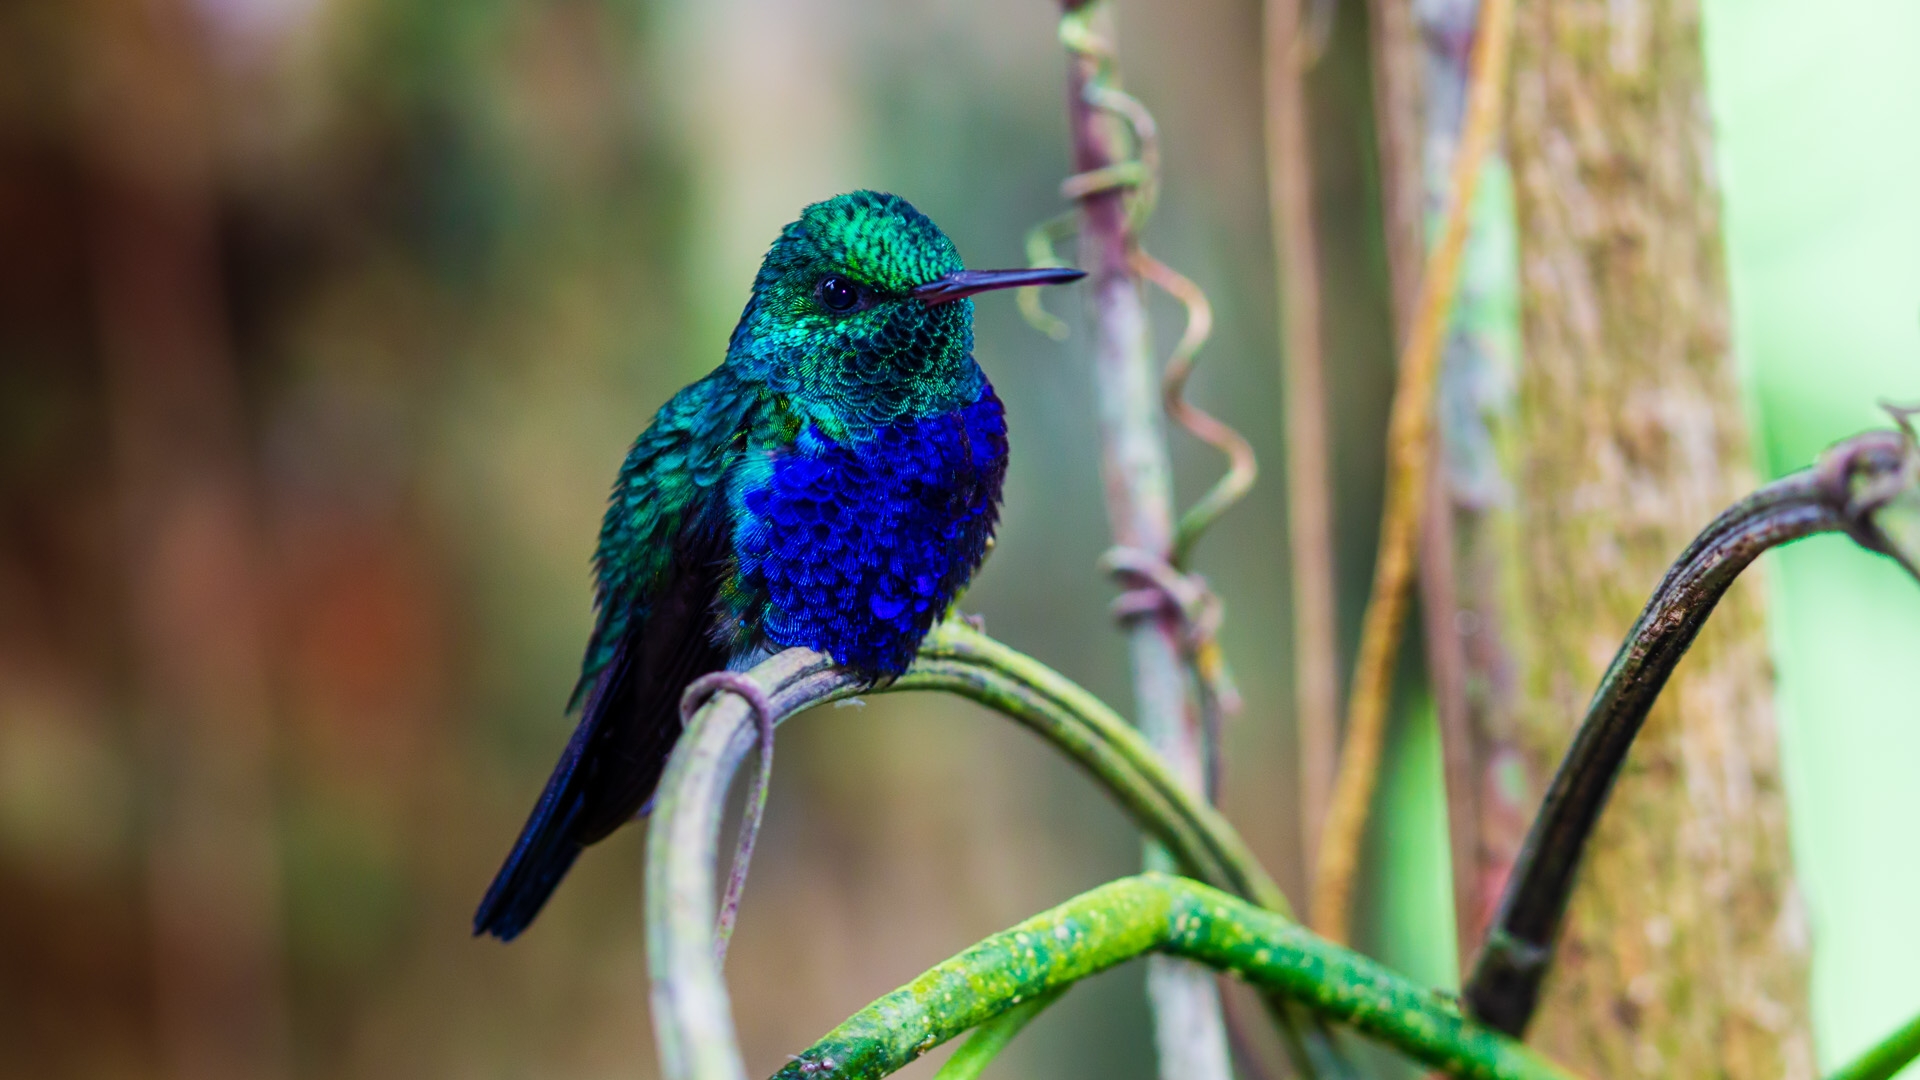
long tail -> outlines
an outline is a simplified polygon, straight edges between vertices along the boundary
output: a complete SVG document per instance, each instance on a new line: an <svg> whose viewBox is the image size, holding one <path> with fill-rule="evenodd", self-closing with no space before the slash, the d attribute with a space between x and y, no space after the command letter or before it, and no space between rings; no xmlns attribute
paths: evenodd
<svg viewBox="0 0 1920 1080"><path fill-rule="evenodd" d="M502 941L512 941L531 923L585 846L577 837L577 823L586 804L585 793L575 779L591 736L591 714L581 722L508 857L493 880L474 917L473 934L490 934Z"/></svg>
<svg viewBox="0 0 1920 1080"><path fill-rule="evenodd" d="M644 634L636 632L625 640L591 687L578 725L516 843L476 912L473 932L511 941L531 923L582 850L642 812L658 783L681 729L678 698L691 680L725 665L725 656L707 640L694 616L706 607L696 595L684 604L668 603L654 613Z"/></svg>
<svg viewBox="0 0 1920 1080"><path fill-rule="evenodd" d="M580 721L508 857L493 880L474 917L474 934L491 934L503 941L511 941L531 923L586 845L579 827L590 800L593 775L601 771L597 751L611 729L621 726L609 713L621 684L628 682L624 649L603 671L588 695ZM664 764L664 755L646 782L651 788Z"/></svg>
<svg viewBox="0 0 1920 1080"><path fill-rule="evenodd" d="M578 726L510 853L474 915L474 934L489 934L509 943L536 917L583 849L644 811L680 735L680 695L690 681L725 664L722 656L708 647L647 656L647 641L617 652L590 691ZM705 633L692 636L705 644Z"/></svg>

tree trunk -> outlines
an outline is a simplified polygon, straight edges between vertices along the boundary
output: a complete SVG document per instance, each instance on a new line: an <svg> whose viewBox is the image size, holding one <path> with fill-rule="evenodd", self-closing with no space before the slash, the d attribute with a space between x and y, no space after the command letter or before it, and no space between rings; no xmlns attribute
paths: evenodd
<svg viewBox="0 0 1920 1080"><path fill-rule="evenodd" d="M1524 806L1535 803L1605 666L1667 564L1717 511L1751 489L1750 455L1729 341L1729 315L1696 6L1688 0L1524 0L1516 28L1510 127L1522 293L1523 357L1512 395L1479 416L1505 478L1510 527L1481 530L1459 569L1463 583L1490 565L1503 567L1488 610L1460 620L1470 658L1476 618L1490 618L1512 672L1472 671L1470 680L1500 682L1503 700L1475 713L1483 743L1515 747L1512 761L1482 761L1482 868L1512 861L1497 840L1511 831L1484 819L1489 793L1525 788ZM1793 885L1759 586L1745 582L1721 605L1648 721L1594 841L1531 1040L1577 1071L1594 1076L1811 1077L1806 1001L1806 936Z"/></svg>

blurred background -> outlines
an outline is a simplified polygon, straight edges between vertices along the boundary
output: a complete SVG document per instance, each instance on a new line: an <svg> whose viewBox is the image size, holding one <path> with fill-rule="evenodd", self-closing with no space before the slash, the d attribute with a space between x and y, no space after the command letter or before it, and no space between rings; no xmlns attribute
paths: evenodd
<svg viewBox="0 0 1920 1080"><path fill-rule="evenodd" d="M519 0L14 0L0 6L0 1075L140 1078L263 1062L278 1077L654 1076L639 915L640 829L590 851L529 934L509 947L468 937L469 917L572 727L562 710L590 623L589 559L608 485L627 444L670 392L716 365L764 246L805 203L858 186L900 192L942 224L971 266L1019 265L1026 228L1063 207L1063 64L1051 5L1033 0ZM1117 810L1028 736L963 702L900 696L811 716L784 733L771 810L729 967L749 1069L765 1074L854 1009L974 939L1138 865L1139 843ZM1920 68L1908 62L1920 12L1902 0L1708 0L1706 22L1737 324L1766 476L1800 467L1832 439L1878 422L1876 397L1920 398ZM1160 120L1167 182L1147 241L1209 292L1219 319L1191 395L1253 438L1269 478L1207 537L1197 561L1229 604L1225 644L1249 703L1230 735L1227 813L1298 898L1275 318L1259 100L1259 4L1120 2L1125 78ZM1919 810L1920 591L1830 538L1774 556L1769 571L1795 842L1814 931L1821 1060L1836 1062L1920 1007L1919 862L1895 855ZM998 635L1124 706L1131 694L1095 560L1105 543L1081 316L1065 295L1049 299L1077 330L1065 345L1032 332L1005 298L980 302L977 354L1008 405L1015 450L999 547L965 603ZM1342 635L1351 642L1370 570L1391 346L1362 5L1343 3L1311 83L1333 426ZM1378 830L1366 933L1391 963L1438 984L1454 981L1438 759L1429 724L1407 723L1390 749L1390 827ZM1137 965L1068 995L998 1066L1009 1075L1153 1075ZM1210 452L1175 436L1181 488L1191 498L1218 468ZM1164 343L1180 324L1172 306L1155 309Z"/></svg>

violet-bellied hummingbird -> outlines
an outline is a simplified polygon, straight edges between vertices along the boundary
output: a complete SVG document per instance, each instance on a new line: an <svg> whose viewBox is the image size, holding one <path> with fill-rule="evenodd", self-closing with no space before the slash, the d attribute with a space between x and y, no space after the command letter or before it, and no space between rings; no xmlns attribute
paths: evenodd
<svg viewBox="0 0 1920 1080"><path fill-rule="evenodd" d="M721 366L669 399L635 442L616 478L595 554L597 617L570 705L581 718L517 842L476 912L473 930L510 941L531 922L584 847L605 837L646 808L681 729L680 702L687 685L710 672L742 669L784 647L807 646L877 683L905 671L921 641L980 567L996 524L1009 447L1002 405L972 355L972 294L994 289L1072 281L1084 274L1069 268L966 271L949 237L898 196L861 190L814 204L782 231L763 261Z"/></svg>

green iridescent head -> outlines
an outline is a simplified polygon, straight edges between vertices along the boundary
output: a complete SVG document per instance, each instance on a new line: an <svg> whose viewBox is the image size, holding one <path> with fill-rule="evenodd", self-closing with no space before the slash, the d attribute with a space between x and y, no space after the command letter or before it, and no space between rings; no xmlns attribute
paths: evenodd
<svg viewBox="0 0 1920 1080"><path fill-rule="evenodd" d="M748 369L833 428L859 429L956 407L979 393L982 377L971 356L973 306L965 297L989 289L1072 280L1081 272L1068 270L965 271L951 239L906 200L890 194L859 190L808 206L781 234L766 255L729 350L729 361Z"/></svg>

